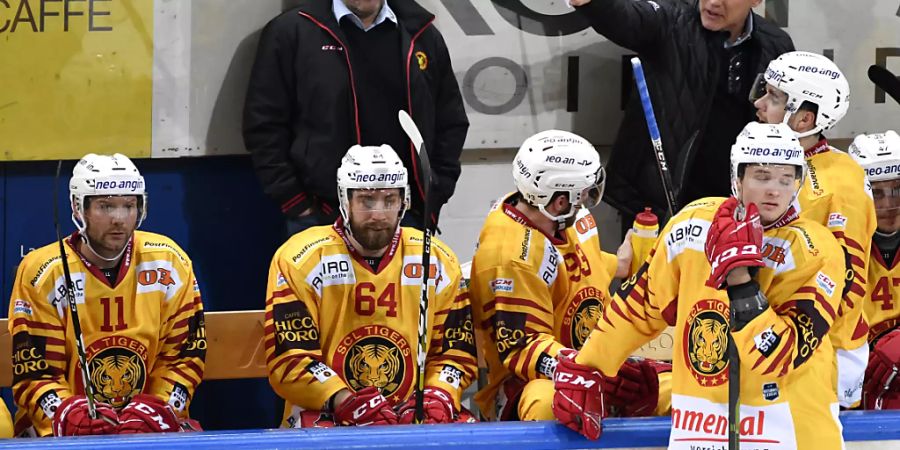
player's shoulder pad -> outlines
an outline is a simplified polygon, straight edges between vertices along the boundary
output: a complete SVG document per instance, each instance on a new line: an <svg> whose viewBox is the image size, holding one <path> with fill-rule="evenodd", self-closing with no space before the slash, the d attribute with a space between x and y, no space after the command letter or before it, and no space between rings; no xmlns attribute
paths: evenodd
<svg viewBox="0 0 900 450"><path fill-rule="evenodd" d="M431 254L440 257L453 264L458 264L456 253L445 243L438 238L432 235L431 240ZM401 235L404 247L409 247L421 249L424 243L424 233L420 230L410 227L402 227Z"/></svg>
<svg viewBox="0 0 900 450"><path fill-rule="evenodd" d="M331 245L344 245L343 239L336 233L331 225L319 226L309 228L291 236L277 251L277 257L282 259L295 267L299 267L315 255L319 255L323 249Z"/></svg>
<svg viewBox="0 0 900 450"><path fill-rule="evenodd" d="M843 253L839 244L831 232L820 223L802 217L777 230L775 235L780 236L790 243L795 262L798 266L822 258L838 257L843 259Z"/></svg>
<svg viewBox="0 0 900 450"><path fill-rule="evenodd" d="M58 266L61 262L58 242L55 241L52 243L31 251L25 255L20 264L23 279L19 281L33 288L37 287L46 277L54 267ZM70 263L77 257L68 246L66 250Z"/></svg>
<svg viewBox="0 0 900 450"><path fill-rule="evenodd" d="M180 246L169 237L159 234L137 230L134 235L134 242L135 254L139 253L144 258L150 255L162 253L175 256L180 262L186 266L191 266L191 260Z"/></svg>
<svg viewBox="0 0 900 450"><path fill-rule="evenodd" d="M676 215L676 217L685 213L695 213L698 211L716 211L719 207L727 198L721 197L705 197L692 201L682 208Z"/></svg>

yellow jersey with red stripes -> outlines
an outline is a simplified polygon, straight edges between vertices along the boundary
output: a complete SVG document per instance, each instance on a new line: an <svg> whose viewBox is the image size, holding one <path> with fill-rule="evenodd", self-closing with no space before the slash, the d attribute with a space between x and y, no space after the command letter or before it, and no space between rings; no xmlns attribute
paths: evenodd
<svg viewBox="0 0 900 450"><path fill-rule="evenodd" d="M798 196L801 216L828 228L843 248L846 270L843 284L842 301L830 335L837 354L838 397L842 406L851 408L860 401L863 377L868 358L867 332L868 324L863 313L866 291L871 240L877 224L871 190L863 169L846 153L829 146L826 140L822 139L813 147L806 150L805 155L809 170L807 180Z"/></svg>
<svg viewBox="0 0 900 450"><path fill-rule="evenodd" d="M191 261L180 247L166 236L136 230L123 255L114 282L79 254L80 238L77 233L66 239L65 246L95 399L121 409L138 393L152 394L170 405L185 418L192 395L202 379L207 345L201 296ZM9 328L13 343L13 398L18 407L15 424L16 434L46 436L51 434L52 417L61 401L75 394L85 394L75 343L76 338L65 294L64 271L58 244L54 243L28 253L19 265L9 307Z"/></svg>
<svg viewBox="0 0 900 450"><path fill-rule="evenodd" d="M580 210L573 225L556 236L547 236L537 229L515 206L520 196L515 192L499 200L488 215L479 237L478 246L473 259L470 288L476 325L489 371L489 384L475 396L483 414L491 419L497 415L497 395L504 383L512 379L528 381L540 378L546 379L555 365L557 353L564 348L580 348L599 317L608 299L608 288L616 269L616 256L601 251L598 230L593 217L587 209Z"/></svg>
<svg viewBox="0 0 900 450"><path fill-rule="evenodd" d="M723 198L704 198L691 203L669 221L644 265L618 290L577 357L577 362L595 367L611 377L631 353L670 326L674 327L672 398L672 426L669 449L688 450L700 447L718 447L727 442L729 339L734 339L740 359L741 449L792 449L803 448L840 449L842 444L833 369L835 355L828 334L840 302L840 281L844 271L841 248L825 227L802 218L764 232L762 253L765 265L755 277L770 307L738 332L729 332L729 299L725 290L716 290L705 285L711 269L703 249L709 228Z"/></svg>
<svg viewBox="0 0 900 450"><path fill-rule="evenodd" d="M885 333L900 325L900 267L898 267L899 258L895 255L891 264L887 264L878 249L877 244L873 242L868 274L869 285L867 291L867 297L864 303L864 311L870 325L869 334L869 341L872 342Z"/></svg>
<svg viewBox="0 0 900 450"><path fill-rule="evenodd" d="M298 427L301 412L323 410L328 400L341 389L356 391L373 385L393 404L407 400L414 393L414 382L418 370L417 357L419 308L423 273L422 261L423 233L413 228L400 227L376 269L358 254L345 235L343 222L340 218L334 225L314 227L293 236L277 250L270 265L265 313L265 346L270 385L286 402L283 427ZM470 304L456 255L435 237L431 242L425 372L425 387L438 387L451 394L458 408L461 394L475 377L477 368Z"/></svg>

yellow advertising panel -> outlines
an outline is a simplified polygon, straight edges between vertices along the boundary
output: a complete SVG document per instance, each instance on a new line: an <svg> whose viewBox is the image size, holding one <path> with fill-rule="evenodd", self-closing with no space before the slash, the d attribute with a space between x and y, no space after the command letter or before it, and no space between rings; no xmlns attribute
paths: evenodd
<svg viewBox="0 0 900 450"><path fill-rule="evenodd" d="M87 152L104 153L118 152L134 157L148 157L151 151L153 66L153 0L0 0L0 57L3 67L0 71L0 160L78 159Z"/></svg>

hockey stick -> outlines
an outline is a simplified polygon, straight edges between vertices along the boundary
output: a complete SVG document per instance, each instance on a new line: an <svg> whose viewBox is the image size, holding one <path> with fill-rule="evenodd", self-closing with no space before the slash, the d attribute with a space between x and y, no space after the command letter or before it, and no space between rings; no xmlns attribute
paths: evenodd
<svg viewBox="0 0 900 450"><path fill-rule="evenodd" d="M650 97L641 61L637 56L630 60L631 62L637 87L648 128L662 183L669 211L669 217L672 217L678 210L674 187L663 149L660 133Z"/></svg>
<svg viewBox="0 0 900 450"><path fill-rule="evenodd" d="M54 189L53 207L54 223L64 273L65 285L64 290L73 325L78 356L88 409L91 419L98 419L97 415L94 397L94 387L91 381L87 363L82 331L74 291L75 286L72 280L64 244L60 231L59 218L58 198L62 159L57 165Z"/></svg>
<svg viewBox="0 0 900 450"><path fill-rule="evenodd" d="M412 118L404 111L400 110L397 115L401 126L413 144L417 152L419 159L420 176L423 187L423 238L422 263L422 286L419 309L417 355L417 374L415 394L415 423L422 423L424 419L423 401L424 397L426 332L427 324L428 296L428 280L430 276L430 270L431 236L429 198L431 179L431 170L430 163L421 133Z"/></svg>
<svg viewBox="0 0 900 450"><path fill-rule="evenodd" d="M875 85L883 90L892 98L897 102L900 103L900 79L884 67L876 65L871 65L868 70L868 77Z"/></svg>

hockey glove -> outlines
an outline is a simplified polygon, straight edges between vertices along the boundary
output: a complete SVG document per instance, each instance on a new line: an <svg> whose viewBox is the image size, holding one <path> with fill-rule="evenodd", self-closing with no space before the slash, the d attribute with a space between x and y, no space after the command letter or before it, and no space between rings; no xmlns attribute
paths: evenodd
<svg viewBox="0 0 900 450"><path fill-rule="evenodd" d="M589 439L596 440L602 433L601 420L605 415L602 387L602 375L597 369L579 364L574 361L577 353L573 350L568 350L560 353L554 377L554 385L555 391L552 406L553 413L560 422L569 428L580 433Z"/></svg>
<svg viewBox="0 0 900 450"><path fill-rule="evenodd" d="M398 417L387 400L375 387L369 386L353 394L337 407L334 412L334 421L341 425L355 425L360 426L398 424Z"/></svg>
<svg viewBox="0 0 900 450"><path fill-rule="evenodd" d="M881 337L876 343L869 356L869 361L866 369L864 390L866 398L865 409L888 409L882 403L885 398L892 399L896 404L900 395L900 329L896 329Z"/></svg>
<svg viewBox="0 0 900 450"><path fill-rule="evenodd" d="M743 219L735 219L735 212L739 205L738 200L730 196L718 209L709 229L705 246L705 251L707 258L711 265L711 273L706 285L718 289L724 288L726 277L730 271L739 267L763 267L761 251L763 230L756 204L747 204Z"/></svg>
<svg viewBox="0 0 900 450"><path fill-rule="evenodd" d="M151 395L145 394L137 394L121 412L119 416L120 423L118 429L118 434L174 432L181 431L181 423L171 406Z"/></svg>
<svg viewBox="0 0 900 450"><path fill-rule="evenodd" d="M89 413L87 398L83 395L76 395L66 399L59 405L53 418L52 429L54 436L74 436L116 434L118 418L116 411L109 404L95 402L97 418L92 420Z"/></svg>
<svg viewBox="0 0 900 450"><path fill-rule="evenodd" d="M620 369L616 377L603 377L602 390L608 411L612 415L624 417L630 417L651 416L656 409L659 397L659 382L658 373L671 371L671 364L643 358L629 358Z"/></svg>
<svg viewBox="0 0 900 450"><path fill-rule="evenodd" d="M432 424L435 423L451 423L455 421L458 414L452 398L445 390L435 387L429 387L424 390L423 401L423 417L424 423ZM399 423L404 424L409 424L414 423L415 415L415 395L398 407L397 413L399 418Z"/></svg>

